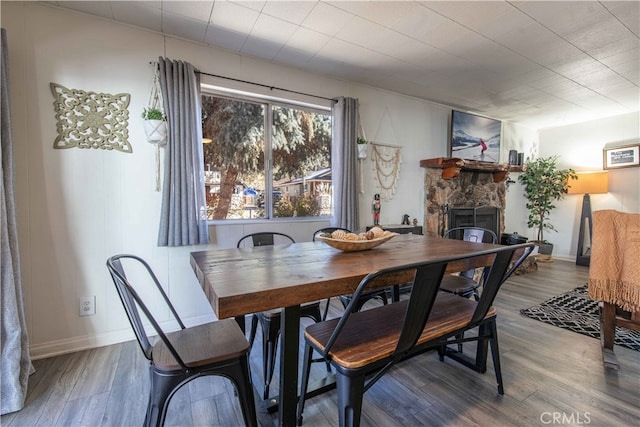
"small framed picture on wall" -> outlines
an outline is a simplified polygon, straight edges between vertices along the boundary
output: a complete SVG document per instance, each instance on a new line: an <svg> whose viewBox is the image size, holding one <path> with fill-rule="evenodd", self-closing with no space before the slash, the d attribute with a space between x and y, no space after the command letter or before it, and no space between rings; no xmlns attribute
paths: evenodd
<svg viewBox="0 0 640 427"><path fill-rule="evenodd" d="M603 169L611 169L629 167L640 166L640 143L636 144L632 144L623 146L604 148L603 151Z"/></svg>

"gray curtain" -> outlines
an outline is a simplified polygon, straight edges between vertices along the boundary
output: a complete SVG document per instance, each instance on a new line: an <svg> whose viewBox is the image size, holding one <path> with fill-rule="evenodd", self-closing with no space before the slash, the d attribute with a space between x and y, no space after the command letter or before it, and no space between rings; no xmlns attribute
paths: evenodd
<svg viewBox="0 0 640 427"><path fill-rule="evenodd" d="M32 369L29 352L29 345L25 318L18 246L16 215L12 133L8 87L7 44L5 29L1 29L1 99L1 134L0 153L2 169L2 181L0 189L0 219L1 253L0 263L1 295L1 351L2 355L1 380L1 414L18 411L23 408L27 389L28 377Z"/></svg>
<svg viewBox="0 0 640 427"><path fill-rule="evenodd" d="M333 105L332 112L333 119L332 134L332 163L334 218L331 226L342 227L355 231L359 230L358 187L357 182L357 154L356 141L358 133L359 101L353 98L340 97Z"/></svg>
<svg viewBox="0 0 640 427"><path fill-rule="evenodd" d="M201 116L201 99L199 75L191 64L181 61L175 61L159 58L158 64L160 85L168 124L168 130L163 187L163 191L158 242L158 246L180 246L209 243L209 238L206 215L206 205L204 179Z"/></svg>

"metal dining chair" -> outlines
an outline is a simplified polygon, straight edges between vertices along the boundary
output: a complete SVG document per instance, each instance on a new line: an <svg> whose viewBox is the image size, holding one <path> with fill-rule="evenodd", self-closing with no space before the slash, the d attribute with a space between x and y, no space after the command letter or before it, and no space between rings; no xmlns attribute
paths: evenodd
<svg viewBox="0 0 640 427"><path fill-rule="evenodd" d="M252 347L254 342L258 326L260 324L262 335L262 356L264 379L263 399L269 399L269 388L274 374L278 339L279 339L281 327L281 310L271 310L258 313L254 313L251 317L251 326L249 342L249 346ZM295 243L293 238L283 233L273 232L259 232L243 236L237 243L237 248L247 247L270 246L280 244L288 244ZM318 322L322 320L322 316L320 310L320 302L319 301L301 305L300 317L306 317Z"/></svg>
<svg viewBox="0 0 640 427"><path fill-rule="evenodd" d="M256 412L248 359L249 345L242 331L234 319L227 319L186 328L150 266L140 257L122 254L110 257L106 264L127 315L143 353L150 363L149 367L151 382L148 403L144 426L163 426L170 400L178 390L189 381L205 375L216 375L228 378L234 386L241 405L244 423L248 426L257 426ZM149 307L144 302L141 295L149 295L154 292L162 298L154 298L153 308L155 312L161 302L164 309L168 308L181 329L173 332L166 332L159 324ZM158 339L150 339L146 328L147 322L142 322L141 311L157 335ZM140 282L135 288L125 273L124 263L131 276Z"/></svg>
<svg viewBox="0 0 640 427"><path fill-rule="evenodd" d="M479 294L478 290L482 285L488 273L488 269L484 268L477 280L475 280L476 269L473 269L461 272L457 275L446 275L443 280L440 286L440 290L467 298L474 296L476 302L479 298ZM457 227L448 230L443 237L474 242L490 243L495 244L497 241L497 235L491 230L478 227Z"/></svg>

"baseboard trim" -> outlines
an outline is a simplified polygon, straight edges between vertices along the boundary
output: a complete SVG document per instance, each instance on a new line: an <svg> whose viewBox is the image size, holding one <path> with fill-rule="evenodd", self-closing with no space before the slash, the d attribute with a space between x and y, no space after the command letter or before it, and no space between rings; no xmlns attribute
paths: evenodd
<svg viewBox="0 0 640 427"><path fill-rule="evenodd" d="M115 331L93 335L82 336L47 342L30 346L30 356L32 360L37 360L56 356L115 344L128 341L134 340L135 336L130 327L124 330ZM211 315L200 316L187 319L183 319L185 326L190 327L217 320L212 313ZM178 329L175 321L161 322L161 326L167 333Z"/></svg>

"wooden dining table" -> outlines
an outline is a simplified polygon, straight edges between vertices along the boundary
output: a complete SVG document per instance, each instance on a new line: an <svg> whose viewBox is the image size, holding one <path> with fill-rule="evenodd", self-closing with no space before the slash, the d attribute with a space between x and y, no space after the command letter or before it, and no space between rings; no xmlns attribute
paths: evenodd
<svg viewBox="0 0 640 427"><path fill-rule="evenodd" d="M448 273L489 265L495 255L485 253L496 245L416 235L398 235L383 244L370 250L354 252L343 252L320 241L257 247L191 252L191 265L215 313L220 319L234 317L242 320L244 315L272 309L282 309L280 348L280 374L278 404L279 425L296 426L296 408L298 392L298 363L300 316L300 304L353 293L360 281L369 273L381 269L428 261L435 261L453 256L468 257L451 263L447 267ZM396 280L408 281L411 277ZM381 287L392 283L380 283Z"/></svg>

